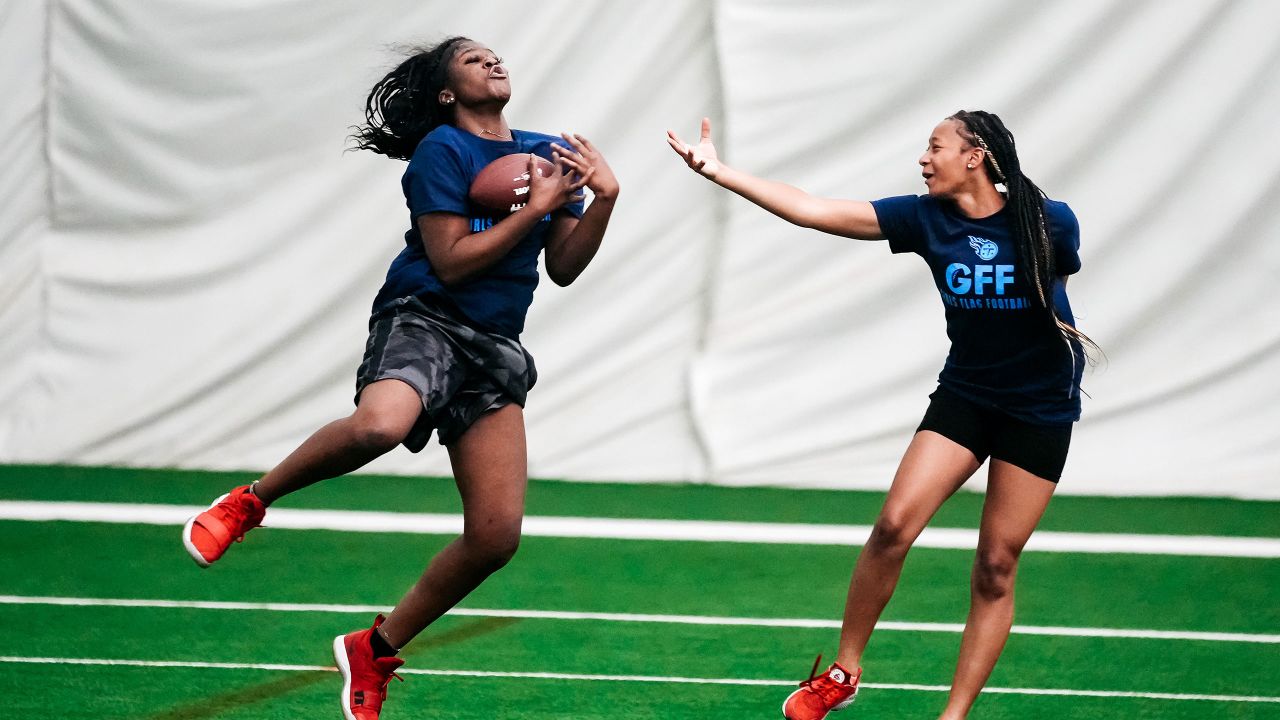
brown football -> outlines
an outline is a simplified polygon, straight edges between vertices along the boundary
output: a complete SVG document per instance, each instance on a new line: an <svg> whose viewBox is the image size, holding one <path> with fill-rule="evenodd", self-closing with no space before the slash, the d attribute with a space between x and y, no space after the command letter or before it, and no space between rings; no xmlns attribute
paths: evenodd
<svg viewBox="0 0 1280 720"><path fill-rule="evenodd" d="M529 153L517 153L503 156L491 162L479 171L473 180L469 190L469 197L472 202L486 209L504 214L513 212L525 204L529 186ZM540 177L546 177L556 170L554 164L544 158L538 157L536 166Z"/></svg>

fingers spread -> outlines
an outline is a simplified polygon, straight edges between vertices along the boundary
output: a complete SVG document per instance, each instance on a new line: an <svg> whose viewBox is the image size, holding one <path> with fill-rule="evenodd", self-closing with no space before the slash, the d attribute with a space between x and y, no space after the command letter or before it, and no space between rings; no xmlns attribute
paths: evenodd
<svg viewBox="0 0 1280 720"><path fill-rule="evenodd" d="M560 160L564 162L564 166L571 168L576 172L580 174L590 167L583 159L577 156L561 156Z"/></svg>
<svg viewBox="0 0 1280 720"><path fill-rule="evenodd" d="M586 152L586 148L579 138L578 136L565 133L561 133L561 136L580 154Z"/></svg>
<svg viewBox="0 0 1280 720"><path fill-rule="evenodd" d="M568 189L573 192L576 192L587 185L595 172L595 167L591 167L574 182L570 184Z"/></svg>
<svg viewBox="0 0 1280 720"><path fill-rule="evenodd" d="M588 139L577 133L574 133L574 138L576 138L588 152L595 153L599 152Z"/></svg>
<svg viewBox="0 0 1280 720"><path fill-rule="evenodd" d="M552 143L551 146L554 150L558 150L563 155L577 155L576 151L570 147L568 143L560 144L562 143Z"/></svg>

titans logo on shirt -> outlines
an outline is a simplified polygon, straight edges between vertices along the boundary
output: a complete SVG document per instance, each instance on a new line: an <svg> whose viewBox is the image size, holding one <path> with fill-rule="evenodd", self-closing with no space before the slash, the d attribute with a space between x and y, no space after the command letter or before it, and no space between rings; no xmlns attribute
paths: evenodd
<svg viewBox="0 0 1280 720"><path fill-rule="evenodd" d="M968 237L970 246L976 253L981 260L989 261L995 258L999 251L998 245L994 242L988 239L969 235Z"/></svg>

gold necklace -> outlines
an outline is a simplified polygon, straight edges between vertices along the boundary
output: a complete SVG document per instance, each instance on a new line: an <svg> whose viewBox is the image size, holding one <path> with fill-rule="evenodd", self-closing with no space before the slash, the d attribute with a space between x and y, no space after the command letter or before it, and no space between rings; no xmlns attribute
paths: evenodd
<svg viewBox="0 0 1280 720"><path fill-rule="evenodd" d="M481 128L479 134L488 134L503 140L512 140L512 137L510 135L506 135L506 136L496 133L485 128Z"/></svg>

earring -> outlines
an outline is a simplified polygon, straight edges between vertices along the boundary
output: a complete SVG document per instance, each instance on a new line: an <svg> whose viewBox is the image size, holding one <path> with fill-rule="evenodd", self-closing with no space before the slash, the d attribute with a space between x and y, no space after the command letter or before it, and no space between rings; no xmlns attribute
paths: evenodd
<svg viewBox="0 0 1280 720"><path fill-rule="evenodd" d="M966 166L970 169L973 169L975 166L973 164L969 164Z"/></svg>

